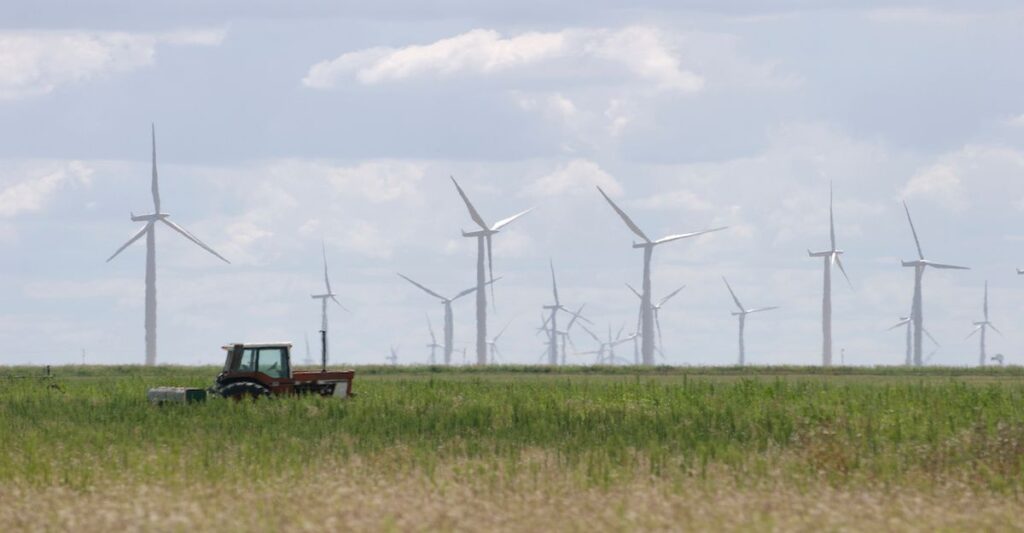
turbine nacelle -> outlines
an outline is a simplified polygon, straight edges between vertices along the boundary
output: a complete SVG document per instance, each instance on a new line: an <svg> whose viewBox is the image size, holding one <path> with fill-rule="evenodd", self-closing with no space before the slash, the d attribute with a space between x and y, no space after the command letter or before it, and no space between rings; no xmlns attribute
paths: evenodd
<svg viewBox="0 0 1024 533"><path fill-rule="evenodd" d="M500 231L496 230L484 229L480 230L468 232L464 230L460 230L463 237L487 237L498 233Z"/></svg>
<svg viewBox="0 0 1024 533"><path fill-rule="evenodd" d="M169 217L169 214L165 213L157 213L153 214L141 215L136 216L134 213L130 212L130 216L131 220L136 222L140 221L149 222L153 222L165 219Z"/></svg>

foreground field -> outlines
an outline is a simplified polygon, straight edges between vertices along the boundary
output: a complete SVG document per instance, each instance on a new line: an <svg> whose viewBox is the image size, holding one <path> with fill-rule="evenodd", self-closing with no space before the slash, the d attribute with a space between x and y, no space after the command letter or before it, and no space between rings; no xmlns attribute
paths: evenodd
<svg viewBox="0 0 1024 533"><path fill-rule="evenodd" d="M920 372L884 369L827 373L802 369L654 369L633 373L610 369L574 369L551 372L514 368L454 371L360 369L354 402L304 398L238 404L215 401L200 405L153 408L144 403L145 389L156 384L208 385L214 368L55 368L59 390L33 378L0 378L0 522L18 529L295 530L334 528L417 530L602 530L653 529L856 530L1016 529L1024 503L1024 381L1019 369L976 371L937 369ZM38 369L0 369L0 376L38 374Z"/></svg>

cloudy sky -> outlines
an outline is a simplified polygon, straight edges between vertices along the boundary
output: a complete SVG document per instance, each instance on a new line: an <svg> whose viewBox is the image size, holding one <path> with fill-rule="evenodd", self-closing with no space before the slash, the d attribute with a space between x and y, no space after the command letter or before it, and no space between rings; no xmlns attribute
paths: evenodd
<svg viewBox="0 0 1024 533"><path fill-rule="evenodd" d="M500 343L507 362L536 363L544 347L535 333L540 306L550 301L547 261L554 260L567 304L587 304L587 315L602 331L635 321L636 299L623 284L639 282L641 259L630 234L593 188L600 184L652 235L729 225L729 231L659 247L655 255L654 297L687 286L662 312L667 364L730 364L736 360L736 326L723 274L747 306L779 305L780 310L753 316L747 327L748 362L810 364L820 362L821 263L806 252L827 247L827 188L834 183L838 237L853 287L835 283L836 356L853 365L902 363L903 333L885 329L909 311L913 272L898 263L915 253L900 201L909 202L928 258L973 267L971 271L928 271L925 281L925 324L942 343L931 362L961 366L977 362L977 341L964 339L980 315L983 282L990 281L993 322L1005 333L990 340L990 350L1024 363L1024 279L1013 270L1024 263L1024 11L1014 2L833 2L828 10L808 1L538 2L409 2L146 2L106 0L84 6L53 0L3 2L0 14L0 364L78 363L142 363L144 245L138 243L109 264L104 260L137 230L128 213L149 213L149 126L156 123L164 211L232 261L228 266L170 231L158 232L159 360L168 364L220 363L220 344L240 340L293 340L302 359L305 334L315 343L320 308L308 295L321 290L320 244L325 241L337 292L351 313L331 308L333 359L356 363L381 362L392 345L404 363L426 362L427 313L440 333L441 305L396 277L399 271L441 292L454 293L474 283L475 244L459 234L472 225L447 176L458 177L485 217L495 221L532 205L538 209L495 238L497 312L491 329L511 324ZM473 302L456 304L456 346L471 346ZM581 351L595 348L582 332L574 338Z"/></svg>

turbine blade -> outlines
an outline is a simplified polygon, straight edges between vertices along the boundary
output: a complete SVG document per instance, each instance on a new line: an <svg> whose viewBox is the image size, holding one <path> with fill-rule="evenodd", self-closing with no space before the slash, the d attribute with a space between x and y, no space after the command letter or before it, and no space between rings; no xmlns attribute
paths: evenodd
<svg viewBox="0 0 1024 533"><path fill-rule="evenodd" d="M671 235L663 237L653 243L659 245L677 240L694 237L727 229L729 227L718 227L711 229L688 233Z"/></svg>
<svg viewBox="0 0 1024 533"><path fill-rule="evenodd" d="M634 288L628 283L625 284L637 297L642 299L642 295Z"/></svg>
<svg viewBox="0 0 1024 533"><path fill-rule="evenodd" d="M496 232L508 225L519 218L527 214L533 210L533 208L530 208L512 216L498 221L489 230Z"/></svg>
<svg viewBox="0 0 1024 533"><path fill-rule="evenodd" d="M454 302L454 301L459 299L463 297L476 291L476 287L475 286L464 290L455 295L450 301ZM494 279L486 282L485 286L493 284L504 278L502 277L498 277Z"/></svg>
<svg viewBox="0 0 1024 533"><path fill-rule="evenodd" d="M328 265L327 261L325 244L322 240L322 255L323 259L324 271L325 286L327 290L327 294L334 295L330 285L328 274Z"/></svg>
<svg viewBox="0 0 1024 533"><path fill-rule="evenodd" d="M561 305L560 303L556 277L553 265L553 261L549 261L550 267L552 282L554 301L556 307Z"/></svg>
<svg viewBox="0 0 1024 533"><path fill-rule="evenodd" d="M886 330L886 331L890 331L904 326L908 324L910 321L908 318L907 320L903 320L897 323Z"/></svg>
<svg viewBox="0 0 1024 533"><path fill-rule="evenodd" d="M932 335L927 329L922 328L922 332L937 346L941 346L941 345Z"/></svg>
<svg viewBox="0 0 1024 533"><path fill-rule="evenodd" d="M426 287L406 276L398 272L397 275L425 292L443 301L448 301L448 299L442 296Z"/></svg>
<svg viewBox="0 0 1024 533"><path fill-rule="evenodd" d="M988 285L986 279L984 287L984 297L983 308L984 318L987 323L989 318L988 303Z"/></svg>
<svg viewBox="0 0 1024 533"><path fill-rule="evenodd" d="M924 258L923 252L920 244L919 239L910 214L909 209L905 200L903 203L910 227L912 231L913 236L918 253L919 259L923 260Z"/></svg>
<svg viewBox="0 0 1024 533"><path fill-rule="evenodd" d="M159 193L158 181L155 134L155 124L151 124L152 157L152 173L151 190L154 203L155 213L160 214L161 205Z"/></svg>
<svg viewBox="0 0 1024 533"><path fill-rule="evenodd" d="M970 334L968 334L965 338L965 340L970 338L979 331L980 331L983 326L979 325L972 330Z"/></svg>
<svg viewBox="0 0 1024 533"><path fill-rule="evenodd" d="M735 303L741 312L746 312L742 304L738 299L735 293L732 289L730 285L724 276L722 278L726 285Z"/></svg>
<svg viewBox="0 0 1024 533"><path fill-rule="evenodd" d="M481 229L488 230L488 226L472 204L468 197L455 179L452 176L451 179L468 210L471 218Z"/></svg>
<svg viewBox="0 0 1024 533"><path fill-rule="evenodd" d="M332 294L328 297L333 301L342 309L347 312L351 312L335 297L336 296Z"/></svg>
<svg viewBox="0 0 1024 533"><path fill-rule="evenodd" d="M492 236L489 234L485 237L486 243L487 259L488 263L489 279L491 283L486 285L490 285L492 309L496 310L496 302L493 284L494 279L493 272Z"/></svg>
<svg viewBox="0 0 1024 533"><path fill-rule="evenodd" d="M433 344L436 344L436 336L432 326L432 322L430 318L429 313L425 313L426 318L428 323L428 328L432 341Z"/></svg>
<svg viewBox="0 0 1024 533"><path fill-rule="evenodd" d="M687 286L683 285L671 293L661 299L657 305L657 307L661 307L680 292Z"/></svg>
<svg viewBox="0 0 1024 533"><path fill-rule="evenodd" d="M839 256L834 254L833 256L836 264L843 275L849 286L852 290L852 282L851 282Z"/></svg>
<svg viewBox="0 0 1024 533"><path fill-rule="evenodd" d="M580 326L585 332L599 344L602 344L602 341L598 338L594 332L593 332L582 323L581 322Z"/></svg>
<svg viewBox="0 0 1024 533"><path fill-rule="evenodd" d="M970 267L959 266L955 265L936 263L932 263L930 262L926 265L932 267L939 269L949 269L966 270L970 270Z"/></svg>
<svg viewBox="0 0 1024 533"><path fill-rule="evenodd" d="M772 310L779 309L779 306L771 306L769 307L756 308L745 311L748 314L755 313L759 312Z"/></svg>
<svg viewBox="0 0 1024 533"><path fill-rule="evenodd" d="M988 327L989 327L996 332L1001 336L1003 336L1003 335L1000 330L996 328L993 324L989 323L987 323Z"/></svg>
<svg viewBox="0 0 1024 533"><path fill-rule="evenodd" d="M660 318L657 309L655 309L654 314L654 319L656 327L658 338L658 346L659 352L662 348L663 344L662 329L660 325Z"/></svg>
<svg viewBox="0 0 1024 533"><path fill-rule="evenodd" d="M230 261L229 261L182 227L166 218L159 219L173 229L181 234L186 238L226 263L230 264Z"/></svg>
<svg viewBox="0 0 1024 533"><path fill-rule="evenodd" d="M831 250L836 250L836 241L834 221L833 200L833 192L832 183L830 180L830 195L829 212L830 232L830 236Z"/></svg>
<svg viewBox="0 0 1024 533"><path fill-rule="evenodd" d="M496 343L511 324L513 322L509 321L499 332L492 340L492 343ZM496 345L494 349L497 349Z"/></svg>
<svg viewBox="0 0 1024 533"><path fill-rule="evenodd" d="M152 226L153 222L149 222L144 225L142 229L140 230L134 235L124 244L113 253L105 262L109 262L122 252L125 249L144 235Z"/></svg>
<svg viewBox="0 0 1024 533"><path fill-rule="evenodd" d="M647 243L651 243L652 242L624 211L619 208L598 185L597 189L613 209L620 217L627 226L633 232Z"/></svg>

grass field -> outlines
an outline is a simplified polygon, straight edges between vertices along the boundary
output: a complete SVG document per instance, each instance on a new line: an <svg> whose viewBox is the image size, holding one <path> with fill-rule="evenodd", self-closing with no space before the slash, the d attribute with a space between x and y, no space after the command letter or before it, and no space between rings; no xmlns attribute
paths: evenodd
<svg viewBox="0 0 1024 533"><path fill-rule="evenodd" d="M19 530L304 530L308 529L407 530L629 530L633 529L856 530L1024 530L1024 371L1020 369L856 369L762 368L542 369L519 367L452 369L359 367L353 401L298 397L236 404L217 400L196 405L153 408L145 402L145 389L158 385L208 386L216 368L60 367L51 381L38 379L39 368L0 368L0 522Z"/></svg>

